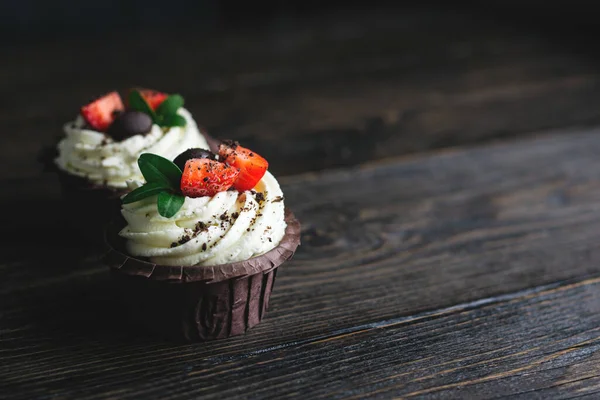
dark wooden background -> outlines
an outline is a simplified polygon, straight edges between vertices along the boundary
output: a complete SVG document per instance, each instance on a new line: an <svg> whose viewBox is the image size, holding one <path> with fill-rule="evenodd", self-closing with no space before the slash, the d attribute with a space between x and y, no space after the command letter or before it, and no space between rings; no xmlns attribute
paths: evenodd
<svg viewBox="0 0 600 400"><path fill-rule="evenodd" d="M535 2L491 2L483 6L463 2L450 5L431 2L393 7L382 2L361 11L358 1L342 9L333 4L317 13L309 1L301 12L280 3L267 4L253 24L242 18L253 10L235 11L224 1L205 28L182 22L149 27L143 24L83 30L81 21L57 31L41 23L37 32L17 23L7 24L0 62L0 154L3 158L0 283L0 398L28 399L171 398L598 398L600 391L600 166L600 63L590 11L573 1L570 8L545 7ZM302 247L279 272L267 318L245 336L203 344L173 344L130 329L111 294L106 268L98 262L100 254L65 230L57 180L35 161L41 147L52 143L83 102L97 93L136 85L181 93L197 121L217 137L239 139L268 158L286 193L286 201L303 223Z"/></svg>

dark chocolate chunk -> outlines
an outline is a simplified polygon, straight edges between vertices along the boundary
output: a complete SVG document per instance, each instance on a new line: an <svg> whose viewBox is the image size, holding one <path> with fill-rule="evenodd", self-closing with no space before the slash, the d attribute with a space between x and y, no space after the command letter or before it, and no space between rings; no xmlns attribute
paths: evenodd
<svg viewBox="0 0 600 400"><path fill-rule="evenodd" d="M212 160L216 160L216 155L210 151L205 149L197 148L190 148L177 156L173 161L179 168L183 171L185 167L185 163L190 159L199 159L206 158Z"/></svg>
<svg viewBox="0 0 600 400"><path fill-rule="evenodd" d="M115 141L121 141L133 136L150 132L153 123L150 116L140 111L129 110L121 113L116 117L114 121L110 126L107 132Z"/></svg>

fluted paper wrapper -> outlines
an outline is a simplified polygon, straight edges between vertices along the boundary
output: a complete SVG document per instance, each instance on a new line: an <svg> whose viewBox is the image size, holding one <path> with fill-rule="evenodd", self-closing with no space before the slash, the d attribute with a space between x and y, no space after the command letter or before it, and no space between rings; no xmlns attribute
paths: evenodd
<svg viewBox="0 0 600 400"><path fill-rule="evenodd" d="M279 265L292 257L300 242L300 224L287 208L285 218L287 225L285 234L278 246L263 255L244 261L212 266L163 266L129 256L124 252L124 240L118 236L122 223L110 223L106 231L106 241L110 249L104 258L111 271L111 275L122 301L132 316L147 329L169 338L196 341L219 339L241 334L259 323L265 315Z"/></svg>

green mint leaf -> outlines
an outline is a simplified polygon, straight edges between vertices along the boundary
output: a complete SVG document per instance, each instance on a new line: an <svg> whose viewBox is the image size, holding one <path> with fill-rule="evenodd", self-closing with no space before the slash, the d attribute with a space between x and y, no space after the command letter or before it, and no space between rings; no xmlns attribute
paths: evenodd
<svg viewBox="0 0 600 400"><path fill-rule="evenodd" d="M162 115L158 115L158 113L153 120L154 124L156 124L161 127L165 126L164 125L163 121L164 119Z"/></svg>
<svg viewBox="0 0 600 400"><path fill-rule="evenodd" d="M161 126L173 127L177 126L180 127L184 127L187 123L186 119L182 116L178 114L174 114L166 116L165 117L161 122Z"/></svg>
<svg viewBox="0 0 600 400"><path fill-rule="evenodd" d="M144 99L138 90L130 90L128 98L129 107L137 111L143 112L151 116L152 120L156 123L156 114Z"/></svg>
<svg viewBox="0 0 600 400"><path fill-rule="evenodd" d="M184 105L184 100L182 96L178 94L174 94L168 96L158 107L155 113L164 117L176 114L179 109Z"/></svg>
<svg viewBox="0 0 600 400"><path fill-rule="evenodd" d="M164 191L158 194L157 205L158 211L160 215L166 218L170 218L174 216L180 209L185 201L185 197L179 194L172 193Z"/></svg>
<svg viewBox="0 0 600 400"><path fill-rule="evenodd" d="M123 204L127 204L139 201L145 198L161 193L161 192L170 190L170 187L163 185L165 184L159 183L154 182L152 183L147 183L135 189L127 194L122 200Z"/></svg>
<svg viewBox="0 0 600 400"><path fill-rule="evenodd" d="M138 164L145 179L148 183L157 183L170 188L176 191L180 190L180 185L182 173L178 166L171 161L163 157L150 153L143 153L138 159Z"/></svg>

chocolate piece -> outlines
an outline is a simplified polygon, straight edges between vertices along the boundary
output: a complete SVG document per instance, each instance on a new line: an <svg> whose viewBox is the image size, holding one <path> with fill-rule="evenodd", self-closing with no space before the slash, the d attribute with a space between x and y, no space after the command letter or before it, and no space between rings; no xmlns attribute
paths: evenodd
<svg viewBox="0 0 600 400"><path fill-rule="evenodd" d="M210 151L205 149L199 148L191 148L186 150L177 156L173 161L179 168L183 171L185 167L185 163L190 159L202 159L204 158L212 160L216 160L216 155Z"/></svg>
<svg viewBox="0 0 600 400"><path fill-rule="evenodd" d="M150 116L142 112L133 110L129 110L119 114L107 130L107 134L111 136L116 141L120 141L139 134L144 134L150 132L153 122Z"/></svg>
<svg viewBox="0 0 600 400"><path fill-rule="evenodd" d="M266 312L277 269L282 263L291 258L300 242L300 225L291 212L287 209L285 218L287 226L284 236L278 246L263 255L243 261L213 266L171 266L159 265L126 255L124 251L124 240L117 235L124 222L113 222L106 228L106 239L109 250L103 261L110 267L112 278L125 306L142 325L153 331L172 338L188 341L200 341L224 338L243 333L260 322Z"/></svg>

